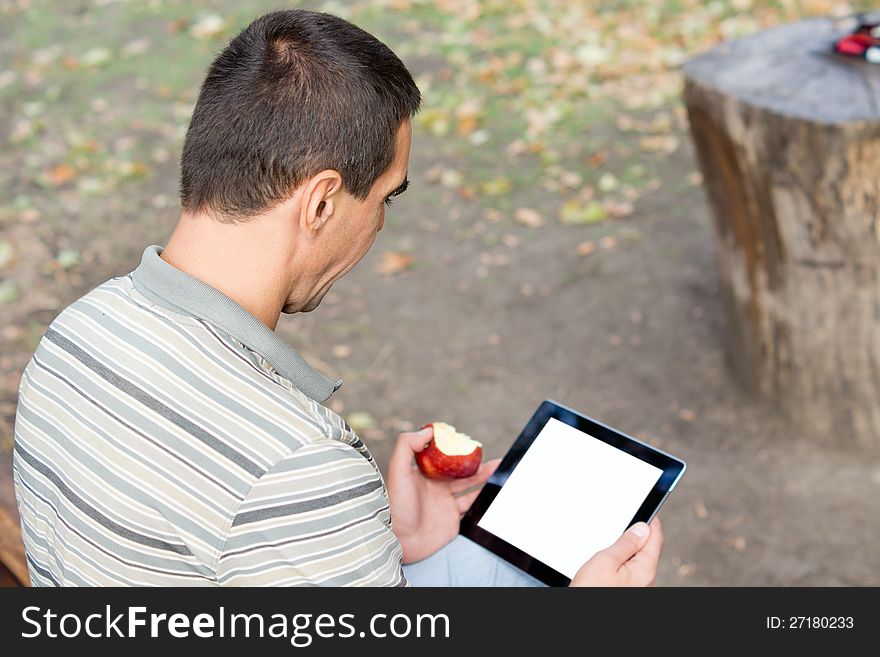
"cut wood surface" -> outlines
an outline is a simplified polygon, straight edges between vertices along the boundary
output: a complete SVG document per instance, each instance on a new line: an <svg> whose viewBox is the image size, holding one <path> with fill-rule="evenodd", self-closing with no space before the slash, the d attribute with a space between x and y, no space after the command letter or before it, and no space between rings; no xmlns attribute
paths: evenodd
<svg viewBox="0 0 880 657"><path fill-rule="evenodd" d="M750 387L778 401L810 436L872 451L880 449L880 156L880 65L845 58L830 52L835 38L848 31L830 19L814 19L780 27L723 45L689 62L685 67L685 97L692 134L717 230L719 260L731 330L729 355L737 371Z"/></svg>

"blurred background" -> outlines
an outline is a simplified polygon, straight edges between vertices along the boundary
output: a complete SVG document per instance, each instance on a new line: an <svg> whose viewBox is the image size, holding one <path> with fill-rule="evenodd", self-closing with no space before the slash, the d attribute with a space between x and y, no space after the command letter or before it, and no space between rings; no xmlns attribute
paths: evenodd
<svg viewBox="0 0 880 657"><path fill-rule="evenodd" d="M62 308L109 277L132 271L147 244L164 244L178 216L178 156L206 66L226 42L257 15L276 8L299 7L331 12L352 21L387 43L410 68L424 95L423 109L415 120L409 191L386 212L386 225L369 255L308 316L282 316L278 331L319 369L346 382L328 405L348 419L383 465L399 432L436 420L448 422L485 443L488 457L502 456L543 398L555 399L685 459L689 469L660 514L667 534L658 585L880 585L877 499L880 494L880 464L849 450L802 441L780 412L739 387L725 362L725 323L711 217L694 159L681 98L683 61L723 41L807 16L849 14L870 4L827 0L394 0L304 2L132 0L58 1L0 0L0 481L7 555L12 553L11 445L19 377L46 327Z"/></svg>

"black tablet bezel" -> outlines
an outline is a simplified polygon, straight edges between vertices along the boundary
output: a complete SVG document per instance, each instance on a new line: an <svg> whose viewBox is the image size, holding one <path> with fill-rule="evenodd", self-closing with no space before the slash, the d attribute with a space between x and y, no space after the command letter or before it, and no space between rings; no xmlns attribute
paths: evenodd
<svg viewBox="0 0 880 657"><path fill-rule="evenodd" d="M571 582L568 577L477 525L485 512L534 440L550 419L554 418L656 467L663 471L659 479L627 526L643 521L650 522L686 469L685 462L665 452L620 432L598 421L550 400L545 400L535 412L460 522L460 533L550 586L566 586Z"/></svg>

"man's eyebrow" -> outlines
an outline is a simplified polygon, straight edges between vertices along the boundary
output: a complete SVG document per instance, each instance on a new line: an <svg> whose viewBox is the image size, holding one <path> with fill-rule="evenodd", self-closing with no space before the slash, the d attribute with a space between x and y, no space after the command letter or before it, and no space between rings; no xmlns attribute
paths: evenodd
<svg viewBox="0 0 880 657"><path fill-rule="evenodd" d="M408 179L408 172L402 183L396 188L387 195L386 198L389 197L396 196L403 193L407 189L410 182Z"/></svg>

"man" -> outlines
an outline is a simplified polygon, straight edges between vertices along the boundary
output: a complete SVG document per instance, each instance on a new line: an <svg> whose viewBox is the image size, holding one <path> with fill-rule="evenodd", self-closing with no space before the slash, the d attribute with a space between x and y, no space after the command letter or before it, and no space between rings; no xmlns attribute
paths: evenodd
<svg viewBox="0 0 880 657"><path fill-rule="evenodd" d="M365 255L383 226L385 203L406 189L413 117L421 97L407 69L387 47L360 29L332 15L291 10L266 14L236 36L212 64L200 92L182 152L181 218L165 248L149 246L135 271L107 281L69 306L52 322L22 377L15 429L15 484L31 578L34 585L535 585L536 581L457 534L458 521L477 493L458 494L488 478L498 461L485 463L475 476L449 484L425 479L412 459L430 437L430 430L401 434L387 470L387 486L368 449L340 417L321 404L340 386L314 370L274 333L280 314L314 311L331 286ZM657 522L638 525L580 569L574 584L652 584L663 536Z"/></svg>

